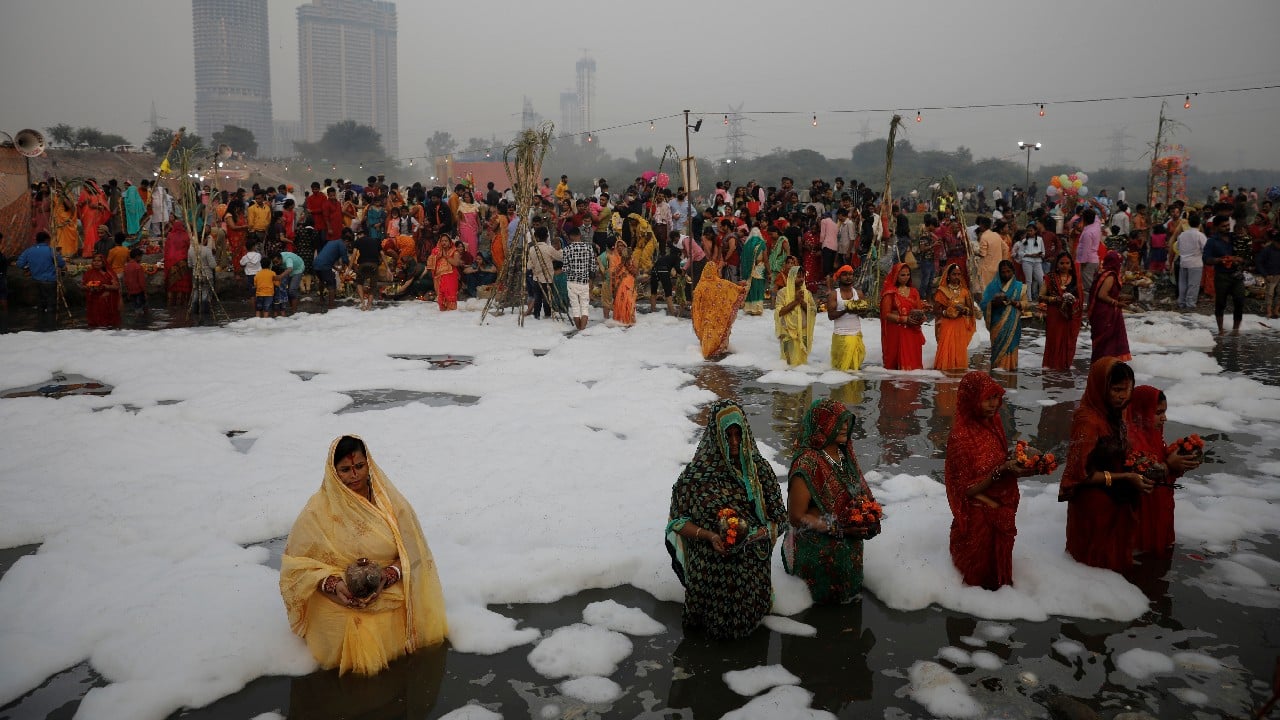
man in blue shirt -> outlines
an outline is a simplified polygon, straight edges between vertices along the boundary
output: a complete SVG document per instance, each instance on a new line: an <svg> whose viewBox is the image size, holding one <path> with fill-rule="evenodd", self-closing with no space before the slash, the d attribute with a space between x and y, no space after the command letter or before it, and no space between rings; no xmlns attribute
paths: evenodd
<svg viewBox="0 0 1280 720"><path fill-rule="evenodd" d="M1231 237L1228 217L1219 216L1210 224L1208 241L1202 255L1204 266L1214 267L1215 303L1215 315L1219 335L1224 334L1224 317L1227 300L1231 298L1233 305L1233 335L1238 335L1242 323L1245 292L1243 274L1246 267L1245 256L1248 252L1248 242L1235 243Z"/></svg>
<svg viewBox="0 0 1280 720"><path fill-rule="evenodd" d="M43 329L52 329L56 323L54 313L60 269L65 269L66 264L60 252L52 248L50 244L51 235L47 232L41 231L36 234L35 244L22 252L17 259L17 266L27 272L36 282L37 294L38 326Z"/></svg>
<svg viewBox="0 0 1280 720"><path fill-rule="evenodd" d="M313 266L315 272L324 285L327 307L333 307L337 288L337 274L335 270L335 266L349 263L349 257L344 239L349 234L350 230L344 230L343 236L331 239L317 252Z"/></svg>

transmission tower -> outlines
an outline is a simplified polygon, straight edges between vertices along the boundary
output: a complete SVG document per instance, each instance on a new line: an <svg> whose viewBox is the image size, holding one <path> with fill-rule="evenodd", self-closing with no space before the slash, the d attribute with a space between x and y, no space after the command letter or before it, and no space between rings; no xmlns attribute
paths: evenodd
<svg viewBox="0 0 1280 720"><path fill-rule="evenodd" d="M1130 149L1126 141L1132 138L1127 132L1127 127L1121 127L1111 134L1110 156L1109 165L1111 168L1120 169L1127 167L1130 162Z"/></svg>
<svg viewBox="0 0 1280 720"><path fill-rule="evenodd" d="M860 130L856 133L860 139L861 144L867 142L873 134L870 119L865 119L862 124Z"/></svg>
<svg viewBox="0 0 1280 720"><path fill-rule="evenodd" d="M742 109L745 103L741 103L736 107L730 106L729 111L726 115L727 124L725 158L736 161L741 160L745 154L745 146L743 140L747 136L742 127L743 120Z"/></svg>

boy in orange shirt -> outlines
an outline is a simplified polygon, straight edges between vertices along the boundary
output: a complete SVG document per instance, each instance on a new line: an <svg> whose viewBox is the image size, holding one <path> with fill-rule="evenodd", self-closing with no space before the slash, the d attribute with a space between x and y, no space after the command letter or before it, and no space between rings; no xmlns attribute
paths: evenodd
<svg viewBox="0 0 1280 720"><path fill-rule="evenodd" d="M273 303L277 286L279 282L277 275L269 265L259 270L253 277L253 281L255 292L255 305L256 317L263 318L274 317Z"/></svg>

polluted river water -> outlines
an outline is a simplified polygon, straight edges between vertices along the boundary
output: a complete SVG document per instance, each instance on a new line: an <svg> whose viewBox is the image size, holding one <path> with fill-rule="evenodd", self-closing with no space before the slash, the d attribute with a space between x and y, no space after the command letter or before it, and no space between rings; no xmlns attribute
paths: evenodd
<svg viewBox="0 0 1280 720"><path fill-rule="evenodd" d="M1148 611L1130 622L1053 616L1041 621L988 620L937 606L907 611L890 608L869 590L849 606L808 608L739 642L725 643L684 635L680 624L681 606L629 585L588 589L548 603L496 604L489 608L527 627L556 628L582 622L585 611L614 603L641 611L661 626L631 637L632 651L615 664L616 697L588 701L534 670L528 643L489 656L441 648L406 657L375 678L340 677L334 672L258 677L240 690L203 707L176 711L171 718L376 718L437 718L472 703L509 718L718 718L753 700L732 690L724 674L780 664L790 682L813 694L807 706L843 717L923 718L936 716L1042 718L1057 696L1071 696L1104 718L1129 709L1161 718L1228 718L1249 716L1271 693L1270 677L1280 651L1280 548L1274 535L1262 534L1235 541L1227 550L1180 543L1170 558L1142 561L1128 578L1149 599ZM958 378L867 377L839 384L799 387L763 382L760 369L708 363L689 369L697 387L742 404L760 443L784 449L795 441L800 419L811 400L828 395L849 405L857 416L856 449L863 467L940 479ZM1029 369L996 377L1011 391L1002 415L1010 435L1065 456L1072 412L1087 364L1081 357L1073 375ZM0 709L0 718L73 718L85 693L109 683L87 662L50 676L44 683ZM1274 440L1242 432L1211 432L1170 421L1165 437L1174 438L1199 430L1213 449L1201 473L1249 474L1252 462L1280 460ZM1273 386L1280 384L1275 337L1253 335L1218 344L1210 354L1223 370ZM414 403L470 407L480 398L463 393L370 388L346 393L351 400L339 413L375 412ZM982 711L967 716L962 702L930 706L928 697L914 692L906 667L927 659L950 672ZM1223 582L1210 571L1215 560L1256 557L1250 577ZM404 355L405 360L436 362L436 370L467 366L471 356ZM35 544L0 550L0 570L39 549ZM278 568L284 537L256 544L268 552L267 566ZM227 436L242 454L252 451L253 441L230 429ZM300 369L299 380L312 383L324 373Z"/></svg>

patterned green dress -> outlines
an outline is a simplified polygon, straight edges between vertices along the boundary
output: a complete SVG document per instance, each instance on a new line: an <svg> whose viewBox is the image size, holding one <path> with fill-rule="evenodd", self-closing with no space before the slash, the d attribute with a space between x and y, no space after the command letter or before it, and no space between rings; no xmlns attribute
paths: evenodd
<svg viewBox="0 0 1280 720"><path fill-rule="evenodd" d="M710 408L707 426L693 458L674 485L665 542L676 573L686 590L684 621L686 628L701 630L715 639L735 639L749 635L772 606L771 557L778 532L786 517L778 479L767 461L758 452L749 425L739 405L723 399ZM762 538L748 543L744 537L725 557L716 553L709 542L682 538L677 532L688 522L718 533L718 512L730 507L749 523L748 537L763 527L769 532ZM726 432L736 424L742 431L740 463L732 462Z"/></svg>
<svg viewBox="0 0 1280 720"><path fill-rule="evenodd" d="M846 517L851 504L864 498L875 500L860 470L852 444L854 415L841 403L828 399L813 401L804 418L800 449L792 462L788 478L806 483L813 503L823 515L839 518ZM815 603L846 603L855 599L863 584L863 540L846 536L842 537L812 530L788 527L782 548L783 564L788 573L804 578ZM841 449L838 466L822 450L836 439L842 429L848 432L849 441Z"/></svg>

